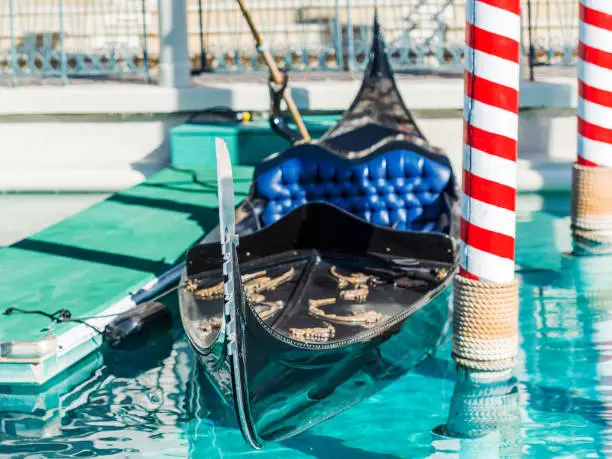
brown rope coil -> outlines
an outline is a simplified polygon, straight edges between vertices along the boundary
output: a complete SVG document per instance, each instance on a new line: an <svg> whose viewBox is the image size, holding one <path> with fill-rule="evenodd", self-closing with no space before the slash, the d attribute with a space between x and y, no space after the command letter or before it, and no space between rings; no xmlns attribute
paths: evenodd
<svg viewBox="0 0 612 459"><path fill-rule="evenodd" d="M571 227L573 238L580 247L588 252L603 252L612 251L612 168L604 167L586 167L574 163L572 173Z"/></svg>
<svg viewBox="0 0 612 459"><path fill-rule="evenodd" d="M518 279L510 283L497 283L476 281L460 276L456 276L454 282L453 355L457 363L469 368L486 371L499 371L514 368L518 349Z"/></svg>

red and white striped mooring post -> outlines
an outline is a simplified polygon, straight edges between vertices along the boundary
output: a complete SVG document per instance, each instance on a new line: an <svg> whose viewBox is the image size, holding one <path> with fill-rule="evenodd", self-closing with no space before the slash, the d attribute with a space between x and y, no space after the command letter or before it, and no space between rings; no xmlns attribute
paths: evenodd
<svg viewBox="0 0 612 459"><path fill-rule="evenodd" d="M572 230L575 252L612 252L612 0L580 0L578 83L578 137L577 160L573 167L572 194Z"/></svg>
<svg viewBox="0 0 612 459"><path fill-rule="evenodd" d="M454 283L453 357L462 367L485 372L506 372L514 367L518 349L518 284L514 274L516 182L518 127L518 106L520 75L520 43L521 35L520 0L467 0L466 19L464 131L463 187L461 228L460 271Z"/></svg>

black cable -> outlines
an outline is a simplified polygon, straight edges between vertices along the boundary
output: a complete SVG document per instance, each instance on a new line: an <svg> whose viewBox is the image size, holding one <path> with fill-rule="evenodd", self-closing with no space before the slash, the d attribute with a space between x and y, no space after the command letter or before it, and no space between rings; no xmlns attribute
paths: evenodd
<svg viewBox="0 0 612 459"><path fill-rule="evenodd" d="M103 336L104 332L98 328L86 322L88 320L112 317L115 317L123 313L118 313L85 317L81 317L73 318L69 309L61 309L51 314L40 310L27 310L17 307L9 307L4 311L3 315L11 315L15 312L26 314L41 315L50 319L52 323L65 323L70 322L79 323L87 326ZM146 302L158 301L157 300L175 291L184 286L180 284L166 290Z"/></svg>
<svg viewBox="0 0 612 459"><path fill-rule="evenodd" d="M46 317L50 319L54 323L62 323L71 322L80 323L85 325L91 328L99 334L104 334L101 330L94 326L86 322L80 318L72 318L71 312L67 309L61 309L52 314L47 313L43 311L37 310L31 310L33 311L26 310L16 307L9 307L4 311L4 315L10 315L16 312L24 314L28 314L41 315Z"/></svg>

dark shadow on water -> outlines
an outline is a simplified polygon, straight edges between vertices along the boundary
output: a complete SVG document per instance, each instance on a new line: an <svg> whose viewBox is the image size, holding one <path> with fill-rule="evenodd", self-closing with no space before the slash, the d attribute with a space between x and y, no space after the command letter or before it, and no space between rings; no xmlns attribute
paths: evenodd
<svg viewBox="0 0 612 459"><path fill-rule="evenodd" d="M340 458L363 459L396 459L400 457L392 454L373 452L345 445L342 440L336 438L306 433L289 440L283 441L282 445L303 453L321 459L335 459Z"/></svg>
<svg viewBox="0 0 612 459"><path fill-rule="evenodd" d="M531 266L522 264L514 271L520 276L522 287L526 288L536 286L545 286L553 284L558 281L560 275L558 271L556 270L544 268L535 268Z"/></svg>

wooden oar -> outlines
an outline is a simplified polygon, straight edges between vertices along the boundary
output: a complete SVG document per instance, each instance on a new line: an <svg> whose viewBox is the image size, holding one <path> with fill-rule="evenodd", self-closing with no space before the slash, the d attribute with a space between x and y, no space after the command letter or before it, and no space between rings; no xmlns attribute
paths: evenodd
<svg viewBox="0 0 612 459"><path fill-rule="evenodd" d="M248 24L256 43L257 49L264 59L270 71L272 78L277 85L281 85L283 82L283 77L276 64L271 54L264 46L264 42L251 17L243 1L244 0L235 0L237 1L245 19ZM298 129L304 140L308 141L311 139L309 134L298 110L293 100L289 91L284 91L283 97L294 121Z"/></svg>

